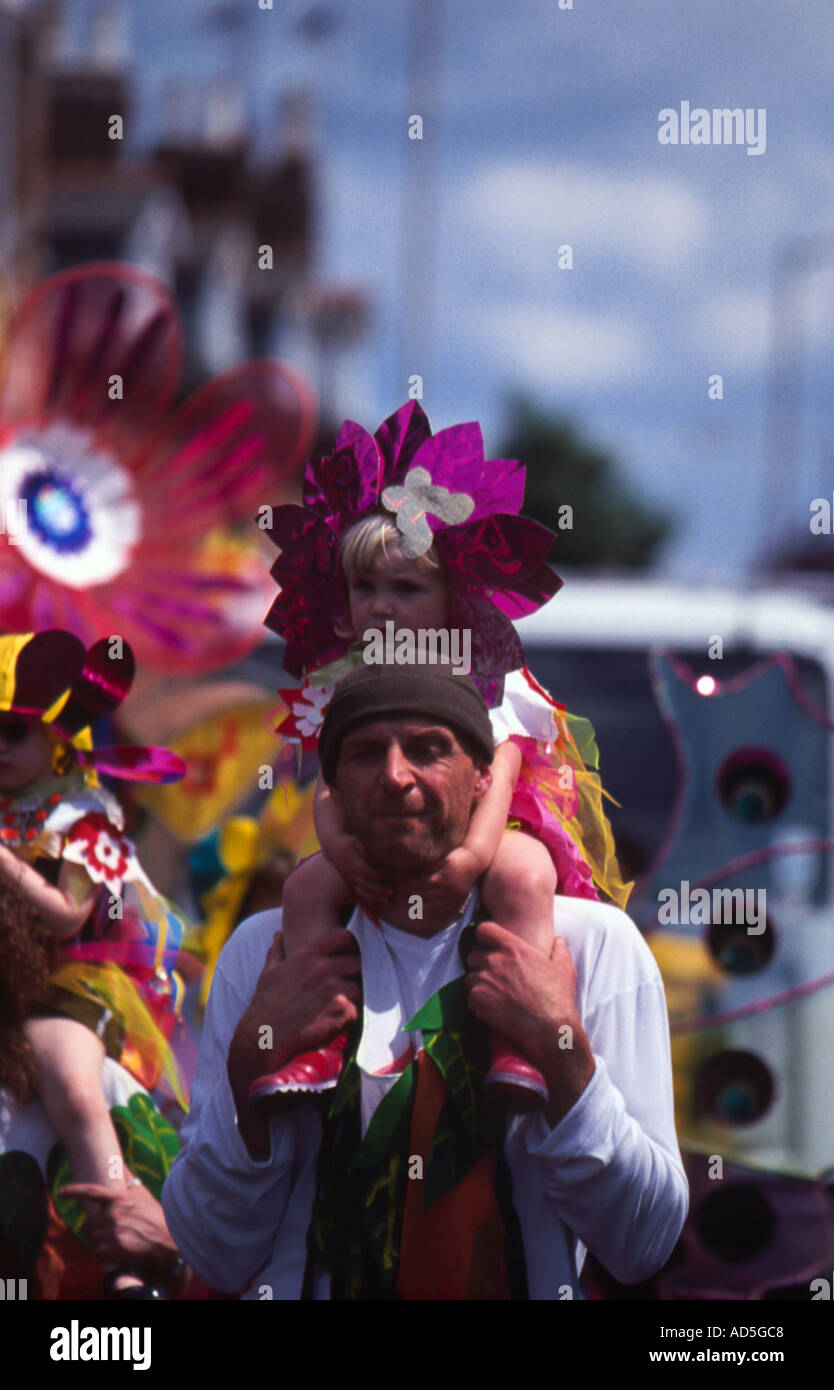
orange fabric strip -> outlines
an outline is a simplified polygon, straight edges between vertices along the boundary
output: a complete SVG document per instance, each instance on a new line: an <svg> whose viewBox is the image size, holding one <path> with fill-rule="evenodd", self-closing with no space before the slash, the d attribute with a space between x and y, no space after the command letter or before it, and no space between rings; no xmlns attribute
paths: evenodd
<svg viewBox="0 0 834 1390"><path fill-rule="evenodd" d="M397 1289L404 1300L502 1300L510 1296L503 1252L503 1222L485 1155L458 1185L425 1210L423 1178L408 1178ZM423 1049L418 1055L418 1080L411 1125L410 1158L419 1156L426 1168L437 1123L448 1095L439 1069Z"/></svg>

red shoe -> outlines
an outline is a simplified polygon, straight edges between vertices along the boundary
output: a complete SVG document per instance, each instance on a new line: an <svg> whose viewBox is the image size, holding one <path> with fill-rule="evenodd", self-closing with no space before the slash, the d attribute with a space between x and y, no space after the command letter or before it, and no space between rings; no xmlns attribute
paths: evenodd
<svg viewBox="0 0 834 1390"><path fill-rule="evenodd" d="M491 1065L484 1084L490 1098L506 1113L515 1114L532 1113L548 1100L548 1089L543 1075L515 1049L507 1039L496 1033L490 1033Z"/></svg>
<svg viewBox="0 0 834 1390"><path fill-rule="evenodd" d="M347 1035L343 1034L322 1048L297 1056L277 1072L263 1076L253 1083L249 1091L249 1104L253 1105L286 1095L292 1095L302 1093L319 1094L335 1087L342 1073Z"/></svg>

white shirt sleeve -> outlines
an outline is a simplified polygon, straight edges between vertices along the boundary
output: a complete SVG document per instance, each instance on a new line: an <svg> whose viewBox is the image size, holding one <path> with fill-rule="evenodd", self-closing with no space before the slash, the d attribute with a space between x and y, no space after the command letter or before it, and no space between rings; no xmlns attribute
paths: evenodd
<svg viewBox="0 0 834 1390"><path fill-rule="evenodd" d="M579 1012L597 1067L583 1094L554 1130L549 1130L542 1114L529 1119L524 1138L527 1154L545 1164L544 1193L554 1204L562 1221L621 1283L637 1283L652 1276L667 1261L683 1226L688 1208L688 1185L680 1156L675 1127L668 1019L661 976L648 948L629 919L617 909L604 908L608 939L594 972L593 1003L585 1013L578 998ZM613 994L608 994L612 965L621 982Z"/></svg>
<svg viewBox="0 0 834 1390"><path fill-rule="evenodd" d="M271 1125L271 1157L258 1162L251 1159L238 1131L235 1108L226 1070L228 1050L236 1025L249 1004L273 933L247 932L268 914L259 914L237 929L218 959L206 1012L190 1109L180 1133L183 1146L163 1187L162 1201L169 1229L188 1264L214 1288L229 1293L241 1291L270 1260L276 1231L281 1222L290 1193L295 1147L295 1124Z"/></svg>
<svg viewBox="0 0 834 1390"><path fill-rule="evenodd" d="M554 706L532 686L523 671L509 672L505 677L503 701L500 705L489 710L489 715L496 747L504 742L513 734L525 737L532 737L547 744L558 736Z"/></svg>

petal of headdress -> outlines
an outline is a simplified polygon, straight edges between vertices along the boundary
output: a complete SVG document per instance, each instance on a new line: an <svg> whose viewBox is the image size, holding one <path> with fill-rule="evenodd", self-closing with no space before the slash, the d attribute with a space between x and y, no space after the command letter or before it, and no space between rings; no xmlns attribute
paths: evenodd
<svg viewBox="0 0 834 1390"><path fill-rule="evenodd" d="M338 638L335 631L337 622L334 618L334 604L327 605L322 612L307 596L288 589L282 591L274 601L265 621L265 625L285 638L286 644L284 667L290 674L300 678L310 669L322 665L343 654L346 649L346 641ZM341 620L347 621L346 607Z"/></svg>
<svg viewBox="0 0 834 1390"><path fill-rule="evenodd" d="M540 524L526 518L511 516L494 516L436 532L435 541L446 562L453 587L462 591L479 592L511 618L519 618L536 611L561 588L563 581L545 562L553 543L553 534Z"/></svg>
<svg viewBox="0 0 834 1390"><path fill-rule="evenodd" d="M307 467L303 497L304 503L339 531L378 505L379 490L382 484L382 457L374 438L356 422L346 421L340 431L331 457L310 460Z"/></svg>
<svg viewBox="0 0 834 1390"><path fill-rule="evenodd" d="M483 486L485 478L485 463L482 433L479 425L475 421L449 427L428 438L421 446L409 470L409 475L418 467L428 472L434 484L470 494L474 498Z"/></svg>
<svg viewBox="0 0 834 1390"><path fill-rule="evenodd" d="M518 514L523 502L526 471L524 465L514 460L485 460L481 427L476 421L445 428L428 439L420 448L414 463L427 470L433 482L454 491L467 493L473 498L474 506L471 519L498 513Z"/></svg>
<svg viewBox="0 0 834 1390"><path fill-rule="evenodd" d="M485 463L483 480L475 495L475 507L470 520L494 514L518 514L523 504L526 478L526 467L516 460L490 460Z"/></svg>
<svg viewBox="0 0 834 1390"><path fill-rule="evenodd" d="M470 629L472 634L471 673L476 680L502 678L507 673L524 666L524 653L520 638L508 617L489 600L471 595L453 594L449 626Z"/></svg>
<svg viewBox="0 0 834 1390"><path fill-rule="evenodd" d="M427 440L432 438L428 419L417 400L410 400L385 420L375 433L374 437L380 449L383 461L383 474L378 482L377 498L383 486L401 482L414 459Z"/></svg>
<svg viewBox="0 0 834 1390"><path fill-rule="evenodd" d="M272 566L273 577L282 585L298 579L308 584L311 576L324 575L336 579L336 551L338 539L333 530L310 509L294 504L285 504L273 509L271 525L264 528L282 552Z"/></svg>

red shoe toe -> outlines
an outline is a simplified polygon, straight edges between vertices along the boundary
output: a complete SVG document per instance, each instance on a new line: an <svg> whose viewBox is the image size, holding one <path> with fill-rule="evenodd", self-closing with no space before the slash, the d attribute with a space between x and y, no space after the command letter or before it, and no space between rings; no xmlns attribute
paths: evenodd
<svg viewBox="0 0 834 1390"><path fill-rule="evenodd" d="M495 1045L493 1049L490 1069L485 1080L485 1086L492 1100L509 1113L529 1113L540 1108L548 1098L547 1085L541 1072L522 1056L503 1045Z"/></svg>
<svg viewBox="0 0 834 1390"><path fill-rule="evenodd" d="M265 1075L254 1082L249 1091L249 1104L256 1104L289 1095L310 1094L319 1094L335 1087L342 1073L346 1035L342 1035L326 1046L294 1058L277 1072Z"/></svg>

